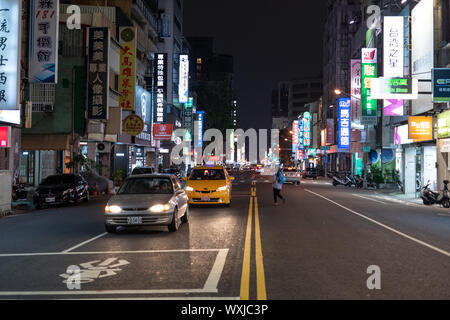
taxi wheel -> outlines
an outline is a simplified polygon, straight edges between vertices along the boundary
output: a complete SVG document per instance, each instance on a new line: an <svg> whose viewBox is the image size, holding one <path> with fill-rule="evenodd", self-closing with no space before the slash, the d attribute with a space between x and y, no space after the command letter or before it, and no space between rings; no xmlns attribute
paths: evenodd
<svg viewBox="0 0 450 320"><path fill-rule="evenodd" d="M168 226L169 233L170 232L176 232L178 229L178 211L176 207L173 214L173 217L171 222Z"/></svg>

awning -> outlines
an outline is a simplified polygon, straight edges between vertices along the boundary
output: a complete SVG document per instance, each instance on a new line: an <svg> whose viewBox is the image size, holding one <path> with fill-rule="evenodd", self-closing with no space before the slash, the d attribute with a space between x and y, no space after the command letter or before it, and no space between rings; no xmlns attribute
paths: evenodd
<svg viewBox="0 0 450 320"><path fill-rule="evenodd" d="M24 150L70 150L70 141L71 135L65 135L67 134L62 135L44 134L36 134L30 135L22 134L21 141L21 149Z"/></svg>

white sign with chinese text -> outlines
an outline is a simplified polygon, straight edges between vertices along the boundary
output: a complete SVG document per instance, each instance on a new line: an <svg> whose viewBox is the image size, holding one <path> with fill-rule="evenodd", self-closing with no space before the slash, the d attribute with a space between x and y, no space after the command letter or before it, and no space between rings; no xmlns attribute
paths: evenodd
<svg viewBox="0 0 450 320"><path fill-rule="evenodd" d="M1 0L0 5L0 110L19 110L20 94L19 83L20 79L19 74L20 70L19 66L20 44L20 16L21 8L19 0Z"/></svg>
<svg viewBox="0 0 450 320"><path fill-rule="evenodd" d="M58 39L59 9L59 0L31 0L30 16L30 52L29 75L29 82L34 83L57 83Z"/></svg>
<svg viewBox="0 0 450 320"><path fill-rule="evenodd" d="M179 76L179 103L187 103L189 98L188 84L189 82L189 62L188 55L180 55Z"/></svg>

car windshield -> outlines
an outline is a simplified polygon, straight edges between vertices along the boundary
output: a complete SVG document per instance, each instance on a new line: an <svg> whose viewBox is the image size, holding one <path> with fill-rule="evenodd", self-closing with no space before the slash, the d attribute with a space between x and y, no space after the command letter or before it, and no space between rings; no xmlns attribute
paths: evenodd
<svg viewBox="0 0 450 320"><path fill-rule="evenodd" d="M134 170L133 168L132 174L149 174L153 173L153 172L152 168L135 168Z"/></svg>
<svg viewBox="0 0 450 320"><path fill-rule="evenodd" d="M127 179L124 183L120 189L117 194L173 194L173 189L172 184L169 178L146 177L144 178L139 178Z"/></svg>
<svg viewBox="0 0 450 320"><path fill-rule="evenodd" d="M65 184L74 183L75 177L72 175L52 175L54 176L49 176L44 179L41 184L42 185L50 185Z"/></svg>
<svg viewBox="0 0 450 320"><path fill-rule="evenodd" d="M190 180L225 180L225 176L224 171L223 169L198 169L194 170L190 178Z"/></svg>

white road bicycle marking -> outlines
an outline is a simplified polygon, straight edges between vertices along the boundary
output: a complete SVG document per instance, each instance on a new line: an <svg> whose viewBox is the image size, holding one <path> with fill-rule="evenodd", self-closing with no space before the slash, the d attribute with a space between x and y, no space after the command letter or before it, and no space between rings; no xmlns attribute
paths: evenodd
<svg viewBox="0 0 450 320"><path fill-rule="evenodd" d="M95 240L108 234L107 232L106 232L83 242L64 251L62 252L65 253L66 253L74 250L82 246Z"/></svg>
<svg viewBox="0 0 450 320"><path fill-rule="evenodd" d="M367 197L356 194L351 194L353 195L357 197L358 197L369 200L383 204L387 204L386 203L379 200L374 199L370 197Z"/></svg>
<svg viewBox="0 0 450 320"><path fill-rule="evenodd" d="M304 190L332 203L346 210L347 211L367 220L380 226L401 236L424 246L448 257L450 257L450 252L448 252L444 250L429 244L425 242L415 238L393 228L386 225L355 211L344 206L330 199L312 191L307 189L304 189Z"/></svg>
<svg viewBox="0 0 450 320"><path fill-rule="evenodd" d="M229 249L176 249L172 250L154 250L132 251L118 251L114 252L110 251L102 252L68 252L64 253L62 252L48 253L45 255L78 255L82 254L121 253L159 253L163 252L167 253L176 252L218 252L213 266L205 283L201 289L161 289L139 290L87 290L81 291L77 290L57 291L0 291L0 296L46 296L69 295L125 295L148 294L156 294L199 293L218 293L218 284L223 271L226 259ZM17 255L0 255L0 256L18 256Z"/></svg>

